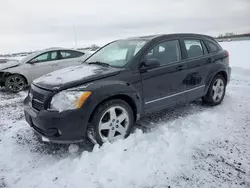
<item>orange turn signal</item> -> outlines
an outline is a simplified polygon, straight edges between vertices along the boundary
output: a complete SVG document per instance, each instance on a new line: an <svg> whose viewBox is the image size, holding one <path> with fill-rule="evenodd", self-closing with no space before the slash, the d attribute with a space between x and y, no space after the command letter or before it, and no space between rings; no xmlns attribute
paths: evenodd
<svg viewBox="0 0 250 188"><path fill-rule="evenodd" d="M91 94L91 92L89 91L87 91L83 93L80 97L77 102L77 107L80 108L81 108L81 107L85 101Z"/></svg>

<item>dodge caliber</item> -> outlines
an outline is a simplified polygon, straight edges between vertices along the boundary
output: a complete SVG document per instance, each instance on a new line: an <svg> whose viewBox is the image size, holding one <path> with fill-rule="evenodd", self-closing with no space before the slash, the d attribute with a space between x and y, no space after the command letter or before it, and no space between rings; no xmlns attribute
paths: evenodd
<svg viewBox="0 0 250 188"><path fill-rule="evenodd" d="M146 115L169 107L179 103L189 102L197 99L202 98L203 102L212 106L219 105L223 100L231 72L229 65L229 54L210 36L194 34L168 34L130 38L116 41L110 43L100 49L92 55L81 65L73 66L53 72L37 79L33 82L30 88L29 93L24 102L25 114L26 120L35 131L41 135L43 141L59 143L73 143L80 142L85 139L89 139L93 142L101 145L105 142L112 142L121 138L125 138L131 133L131 129L136 121Z"/></svg>

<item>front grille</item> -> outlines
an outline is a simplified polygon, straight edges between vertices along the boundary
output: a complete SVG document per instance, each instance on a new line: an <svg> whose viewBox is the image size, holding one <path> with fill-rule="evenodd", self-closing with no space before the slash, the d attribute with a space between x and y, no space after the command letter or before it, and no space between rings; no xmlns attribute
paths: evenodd
<svg viewBox="0 0 250 188"><path fill-rule="evenodd" d="M43 109L44 105L42 104L44 103L35 99L32 99L32 107L37 110L39 111Z"/></svg>
<svg viewBox="0 0 250 188"><path fill-rule="evenodd" d="M44 110L45 96L45 95L41 93L41 92L43 92L43 91L39 89L40 90L36 91L38 90L34 87L32 88L30 88L30 92L32 96L32 107L38 111L42 110L43 108ZM40 91L42 91L40 92L37 92Z"/></svg>
<svg viewBox="0 0 250 188"><path fill-rule="evenodd" d="M35 91L33 91L32 95L33 93L33 99L36 99L43 102L44 100L44 95L39 93Z"/></svg>

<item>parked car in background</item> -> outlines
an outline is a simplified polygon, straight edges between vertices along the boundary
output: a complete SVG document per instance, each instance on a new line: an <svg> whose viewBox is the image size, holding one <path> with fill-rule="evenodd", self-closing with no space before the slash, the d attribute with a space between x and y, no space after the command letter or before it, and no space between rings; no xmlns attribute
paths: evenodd
<svg viewBox="0 0 250 188"><path fill-rule="evenodd" d="M19 61L8 61L0 64L0 86L4 86L7 91L16 92L21 91L35 79L53 71L64 68L69 66L81 64L90 54L89 53L76 50L60 48L51 48L42 51L31 54Z"/></svg>
<svg viewBox="0 0 250 188"><path fill-rule="evenodd" d="M224 97L227 85L230 79L231 69L229 66L229 54L210 36L194 34L171 34L167 35L162 35L130 38L112 42L103 47L87 59L83 65L70 67L56 71L37 79L32 83L29 93L24 102L24 108L26 121L30 124L33 129L41 135L44 141L62 143L78 142L88 138L95 143L101 144L108 141L111 142L119 138L126 138L130 133L135 121L139 120L143 116L161 110L179 103L183 103L202 98L205 103L212 106L219 105L222 101Z"/></svg>
<svg viewBox="0 0 250 188"><path fill-rule="evenodd" d="M15 62L19 60L5 58L0 58L0 66L4 64L9 62L13 62L14 61Z"/></svg>

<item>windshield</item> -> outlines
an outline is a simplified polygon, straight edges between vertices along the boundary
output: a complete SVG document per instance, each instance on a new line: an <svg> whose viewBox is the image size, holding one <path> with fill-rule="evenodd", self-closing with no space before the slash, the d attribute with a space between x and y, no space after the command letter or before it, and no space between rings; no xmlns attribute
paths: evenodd
<svg viewBox="0 0 250 188"><path fill-rule="evenodd" d="M86 61L87 63L100 62L108 64L111 66L118 67L122 67L126 65L138 52L147 42L147 40L139 40L133 39L135 40L121 40L113 42L104 47L97 52Z"/></svg>
<svg viewBox="0 0 250 188"><path fill-rule="evenodd" d="M34 52L24 57L20 60L20 63L25 63L34 57L41 53L40 51L38 52Z"/></svg>

